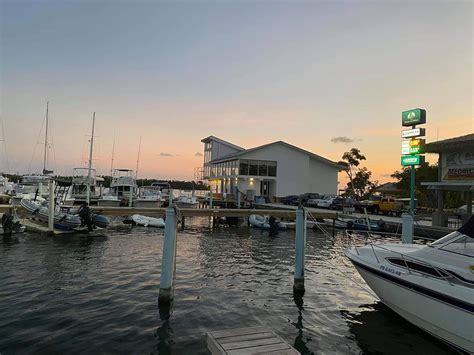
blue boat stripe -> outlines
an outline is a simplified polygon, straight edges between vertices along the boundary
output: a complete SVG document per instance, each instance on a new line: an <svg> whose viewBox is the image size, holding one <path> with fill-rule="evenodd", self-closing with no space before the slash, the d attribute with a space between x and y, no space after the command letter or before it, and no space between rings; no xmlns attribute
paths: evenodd
<svg viewBox="0 0 474 355"><path fill-rule="evenodd" d="M388 274L367 266L351 259L350 259L352 263L361 268L367 271L392 282L413 290L428 296L466 311L474 314L474 304L440 293L399 278L392 275Z"/></svg>

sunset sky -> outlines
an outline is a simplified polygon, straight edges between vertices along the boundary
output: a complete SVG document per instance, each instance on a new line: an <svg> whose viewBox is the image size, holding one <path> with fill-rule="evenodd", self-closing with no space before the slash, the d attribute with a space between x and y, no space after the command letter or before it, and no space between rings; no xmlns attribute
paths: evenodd
<svg viewBox="0 0 474 355"><path fill-rule="evenodd" d="M427 109L427 142L474 132L473 115L473 1L467 1L230 1L46 1L1 0L1 113L9 163L7 167L4 145L0 151L0 172L40 173L43 146L37 143L49 99L53 146L49 167L59 174L70 174L74 166L86 166L93 110L97 114L94 165L100 174L109 172L114 135L115 139L114 167L135 169L139 141L142 136L139 176L173 179L193 179L193 168L202 165L202 138L213 135L247 148L273 141L282 140L336 161L351 147L358 147L367 157L366 165L380 182L387 181L391 173L400 168L401 111L417 107Z"/></svg>

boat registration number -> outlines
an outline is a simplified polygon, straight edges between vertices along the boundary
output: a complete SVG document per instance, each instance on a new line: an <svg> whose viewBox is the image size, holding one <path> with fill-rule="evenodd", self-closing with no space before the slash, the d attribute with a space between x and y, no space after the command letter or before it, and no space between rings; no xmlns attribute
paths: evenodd
<svg viewBox="0 0 474 355"><path fill-rule="evenodd" d="M380 269L383 271L388 272L392 274L394 274L398 276L402 275L401 274L401 272L389 267L382 265L380 265Z"/></svg>

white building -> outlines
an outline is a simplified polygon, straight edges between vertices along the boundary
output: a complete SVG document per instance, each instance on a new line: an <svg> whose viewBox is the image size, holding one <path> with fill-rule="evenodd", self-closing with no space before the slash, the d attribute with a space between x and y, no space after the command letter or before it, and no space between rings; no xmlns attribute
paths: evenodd
<svg viewBox="0 0 474 355"><path fill-rule="evenodd" d="M316 192L322 194L337 194L338 172L341 168L337 163L282 141L275 142L249 149L245 149L213 136L202 139L204 145L204 179L208 180L213 192L234 194L236 188L243 194L268 197L272 199L289 195L297 195L309 192Z"/></svg>

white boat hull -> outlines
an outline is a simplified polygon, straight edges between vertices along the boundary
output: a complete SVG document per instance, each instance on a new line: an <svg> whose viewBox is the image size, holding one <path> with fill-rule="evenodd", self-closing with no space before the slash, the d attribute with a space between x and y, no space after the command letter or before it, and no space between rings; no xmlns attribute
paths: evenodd
<svg viewBox="0 0 474 355"><path fill-rule="evenodd" d="M141 207L158 208L162 207L163 203L163 201L151 200L137 200L133 201L133 206L136 207Z"/></svg>
<svg viewBox="0 0 474 355"><path fill-rule="evenodd" d="M464 351L474 352L474 342L473 338L474 330L474 315L470 312L421 293L409 288L388 280L376 274L382 272L377 270L373 272L365 268L355 264L357 270L371 288L381 300L385 304L405 319L433 335L457 347L461 347Z"/></svg>
<svg viewBox="0 0 474 355"><path fill-rule="evenodd" d="M121 200L98 200L97 205L103 207L120 207Z"/></svg>

